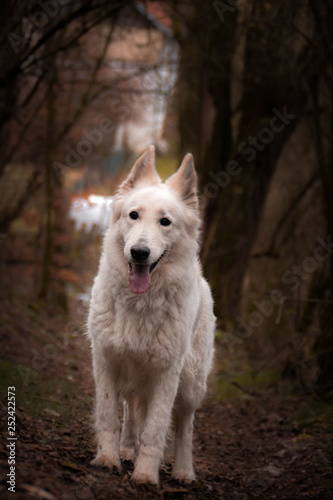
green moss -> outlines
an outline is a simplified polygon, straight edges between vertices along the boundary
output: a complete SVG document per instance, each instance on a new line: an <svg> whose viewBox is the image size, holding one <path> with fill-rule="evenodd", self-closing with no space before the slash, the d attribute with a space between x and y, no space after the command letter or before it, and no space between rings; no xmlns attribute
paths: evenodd
<svg viewBox="0 0 333 500"><path fill-rule="evenodd" d="M14 364L11 360L4 358L0 358L0 370L1 374L0 383L0 392L3 394L7 394L8 387L15 386L16 400L21 399L25 396L25 386L29 384L30 378L35 376L36 372L22 365L18 365Z"/></svg>
<svg viewBox="0 0 333 500"><path fill-rule="evenodd" d="M267 370L256 375L252 372L232 373L220 373L216 378L215 388L216 386L215 394L218 399L249 398L253 394L267 391L278 383L279 379L279 373L273 370Z"/></svg>
<svg viewBox="0 0 333 500"><path fill-rule="evenodd" d="M71 406L67 402L75 399L73 394L76 390L71 381L64 378L56 378L23 365L18 364L7 358L0 358L0 370L1 374L0 385L0 392L2 396L2 400L6 401L8 388L14 386L15 388L15 399L16 405L25 409L29 415L52 419L60 424L67 421L68 414L71 410Z"/></svg>
<svg viewBox="0 0 333 500"><path fill-rule="evenodd" d="M324 429L327 432L333 433L333 399L327 400L323 400L315 395L311 397L308 397L300 404L298 413L296 418L298 423L305 433L316 433L316 431Z"/></svg>

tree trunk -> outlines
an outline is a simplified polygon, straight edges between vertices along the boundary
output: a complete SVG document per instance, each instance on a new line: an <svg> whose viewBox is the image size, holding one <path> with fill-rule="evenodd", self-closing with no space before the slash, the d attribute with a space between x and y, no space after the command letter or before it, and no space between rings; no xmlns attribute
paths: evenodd
<svg viewBox="0 0 333 500"><path fill-rule="evenodd" d="M40 289L38 295L39 299L45 302L47 301L51 280L51 276L53 260L55 223L56 215L54 203L55 195L55 184L56 180L52 166L52 162L54 157L54 142L55 120L55 106L54 75L49 84L47 99L47 135L45 149L45 204L46 210L44 252Z"/></svg>
<svg viewBox="0 0 333 500"><path fill-rule="evenodd" d="M38 297L42 302L47 303L50 298L51 287L55 293L51 294L56 297L56 305L60 307L64 312L68 312L67 296L64 282L57 275L58 270L54 260L55 252L62 254L64 250L60 241L64 229L63 224L63 197L61 179L54 170L53 166L56 144L55 140L56 128L56 96L55 91L56 73L55 69L52 75L52 79L49 83L47 99L47 132L45 152L45 233L43 263L40 286Z"/></svg>
<svg viewBox="0 0 333 500"><path fill-rule="evenodd" d="M284 79L280 76L285 60L271 67L269 73L263 67L265 62L276 53L276 43L284 27L276 26L275 38L269 39L264 21L267 14L261 3L255 0L245 13L236 9L226 15L222 24L217 17L210 20L210 32L200 30L201 10L197 11L198 18L192 22L189 38L182 46L183 61L181 66L188 72L189 64L183 64L189 59L197 61L192 71L196 79L184 74L180 77L188 86L180 112L180 136L183 149L194 151L203 203L205 207L204 216L202 257L206 274L212 285L215 302L216 315L221 318L235 319L238 315L243 281L259 226L265 201L277 163L284 146L297 124L306 101L301 92L293 87L288 76ZM207 139L207 121L205 117L210 101L214 104L215 116L211 133ZM279 132L273 132L270 128L271 121L279 113L294 117L280 120ZM263 19L263 24L251 23L251 16ZM270 42L263 46L257 40L266 37ZM234 85L238 78L242 83L237 88L236 97Z"/></svg>

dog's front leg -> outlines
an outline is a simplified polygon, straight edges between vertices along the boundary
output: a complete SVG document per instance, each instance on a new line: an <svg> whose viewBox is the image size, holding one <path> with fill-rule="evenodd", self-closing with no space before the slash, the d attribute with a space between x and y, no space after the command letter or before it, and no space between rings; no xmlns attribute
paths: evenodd
<svg viewBox="0 0 333 500"><path fill-rule="evenodd" d="M148 403L146 420L142 434L140 438L140 447L138 456L133 474L132 479L138 482L146 482L154 484L158 484L159 480L159 467L163 457L167 432L169 427L172 409L178 386L179 380L179 369L174 369L163 372L154 384Z"/></svg>
<svg viewBox="0 0 333 500"><path fill-rule="evenodd" d="M116 369L104 349L93 348L93 363L96 392L95 426L97 443L97 452L96 457L91 463L98 466L105 466L112 470L116 469L120 474L121 468L119 444L120 424L118 416L118 395L116 389Z"/></svg>

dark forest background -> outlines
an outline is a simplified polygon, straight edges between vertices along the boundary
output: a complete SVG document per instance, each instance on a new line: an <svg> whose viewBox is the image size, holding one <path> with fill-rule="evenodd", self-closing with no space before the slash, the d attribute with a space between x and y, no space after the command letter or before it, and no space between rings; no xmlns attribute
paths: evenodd
<svg viewBox="0 0 333 500"><path fill-rule="evenodd" d="M152 105L152 96L161 94L167 106L161 137L151 136L158 148L158 164L162 177L172 172L188 150L194 155L198 175L203 221L201 255L205 274L213 289L218 324L217 341L229 354L243 352L246 369L271 375L276 384L290 379L299 390L327 397L332 394L333 326L333 12L330 0L253 0L145 2L89 0L1 1L0 10L0 213L1 294L3 307L25 309L36 315L76 316L86 305L86 295L97 267L101 236L96 229L76 228L68 216L74 196L110 195L142 149L131 141L133 127L137 134ZM158 82L162 59L163 68L177 68L177 76L170 86Z"/></svg>

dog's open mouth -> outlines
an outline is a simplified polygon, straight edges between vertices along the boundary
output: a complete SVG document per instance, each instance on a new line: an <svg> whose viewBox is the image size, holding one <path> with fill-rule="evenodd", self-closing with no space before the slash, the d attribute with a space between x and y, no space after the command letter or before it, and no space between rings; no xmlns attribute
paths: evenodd
<svg viewBox="0 0 333 500"><path fill-rule="evenodd" d="M145 292L148 288L150 284L151 280L150 276L152 272L158 264L164 254L164 252L153 264L149 265L140 264L129 262L129 280L130 288L132 293L141 294Z"/></svg>

